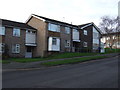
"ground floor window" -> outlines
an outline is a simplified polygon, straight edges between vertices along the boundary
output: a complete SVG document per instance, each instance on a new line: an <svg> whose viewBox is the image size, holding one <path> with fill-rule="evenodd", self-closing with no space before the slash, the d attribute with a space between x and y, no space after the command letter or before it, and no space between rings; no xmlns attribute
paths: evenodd
<svg viewBox="0 0 120 90"><path fill-rule="evenodd" d="M57 38L52 38L52 45L56 45L57 43Z"/></svg>
<svg viewBox="0 0 120 90"><path fill-rule="evenodd" d="M49 37L48 42L48 51L60 51L60 38L58 37Z"/></svg>
<svg viewBox="0 0 120 90"><path fill-rule="evenodd" d="M87 47L88 46L87 42L83 42L83 47Z"/></svg>
<svg viewBox="0 0 120 90"><path fill-rule="evenodd" d="M20 44L13 44L12 47L12 53L20 53Z"/></svg>
<svg viewBox="0 0 120 90"><path fill-rule="evenodd" d="M3 53L5 52L5 44L4 43L0 43L0 52Z"/></svg>
<svg viewBox="0 0 120 90"><path fill-rule="evenodd" d="M70 47L70 40L65 40L65 47Z"/></svg>

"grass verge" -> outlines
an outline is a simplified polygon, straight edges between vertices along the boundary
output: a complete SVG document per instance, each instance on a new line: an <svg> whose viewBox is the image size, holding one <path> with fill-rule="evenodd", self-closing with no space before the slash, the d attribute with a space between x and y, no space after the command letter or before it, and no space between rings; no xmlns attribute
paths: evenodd
<svg viewBox="0 0 120 90"><path fill-rule="evenodd" d="M48 66L53 66L66 64L70 64L82 62L90 60L100 59L107 58L107 56L92 56L90 57L83 57L79 58L69 59L57 61L52 61L41 63L41 65Z"/></svg>
<svg viewBox="0 0 120 90"><path fill-rule="evenodd" d="M0 63L5 64L7 64L11 62L8 60L0 60Z"/></svg>
<svg viewBox="0 0 120 90"><path fill-rule="evenodd" d="M60 54L55 54L48 57L40 58L13 58L9 59L9 61L13 61L22 63L33 62L47 60L58 59L65 58L69 58L83 56L89 56L99 54L97 53L58 53Z"/></svg>

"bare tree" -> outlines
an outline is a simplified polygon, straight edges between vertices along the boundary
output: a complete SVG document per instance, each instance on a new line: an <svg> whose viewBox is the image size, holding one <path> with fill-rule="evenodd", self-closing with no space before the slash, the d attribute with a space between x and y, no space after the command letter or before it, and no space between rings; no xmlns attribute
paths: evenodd
<svg viewBox="0 0 120 90"><path fill-rule="evenodd" d="M118 33L119 31L120 33L119 26L119 22L118 24L119 20L119 17L113 18L112 18L108 16L104 16L100 19L102 20L99 25L100 28L103 34L103 36L106 36L106 38L105 42L106 40L105 44L108 44L111 49L112 49L112 48L116 41L118 36L119 36ZM113 33L114 33L114 34L113 35Z"/></svg>

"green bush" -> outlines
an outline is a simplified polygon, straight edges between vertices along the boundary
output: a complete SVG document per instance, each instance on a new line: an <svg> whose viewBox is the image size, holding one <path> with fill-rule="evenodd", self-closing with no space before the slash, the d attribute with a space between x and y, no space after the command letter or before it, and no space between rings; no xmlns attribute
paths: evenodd
<svg viewBox="0 0 120 90"><path fill-rule="evenodd" d="M111 53L120 52L120 49L117 49L105 48L105 52L107 53Z"/></svg>

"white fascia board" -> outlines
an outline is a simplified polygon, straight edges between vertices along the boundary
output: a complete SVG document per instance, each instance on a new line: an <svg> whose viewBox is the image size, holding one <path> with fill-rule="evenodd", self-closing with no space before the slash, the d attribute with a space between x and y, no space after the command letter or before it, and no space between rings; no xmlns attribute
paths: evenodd
<svg viewBox="0 0 120 90"><path fill-rule="evenodd" d="M86 25L80 28L83 29L93 24L89 24L87 25Z"/></svg>
<svg viewBox="0 0 120 90"><path fill-rule="evenodd" d="M31 14L25 22L26 24L32 16L41 20L44 22L46 21L46 20L36 16L32 14Z"/></svg>
<svg viewBox="0 0 120 90"><path fill-rule="evenodd" d="M44 22L47 21L45 19L38 17L34 15L32 15L32 16L41 20Z"/></svg>
<svg viewBox="0 0 120 90"><path fill-rule="evenodd" d="M26 24L32 16L32 13L25 22Z"/></svg>
<svg viewBox="0 0 120 90"><path fill-rule="evenodd" d="M27 46L38 46L35 44L24 44Z"/></svg>
<svg viewBox="0 0 120 90"><path fill-rule="evenodd" d="M79 42L80 42L80 40L74 40L72 41Z"/></svg>
<svg viewBox="0 0 120 90"><path fill-rule="evenodd" d="M96 30L99 31L102 35L102 33L98 27L93 23L93 26L98 29Z"/></svg>

